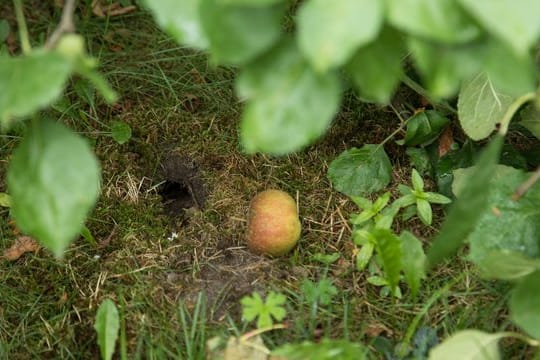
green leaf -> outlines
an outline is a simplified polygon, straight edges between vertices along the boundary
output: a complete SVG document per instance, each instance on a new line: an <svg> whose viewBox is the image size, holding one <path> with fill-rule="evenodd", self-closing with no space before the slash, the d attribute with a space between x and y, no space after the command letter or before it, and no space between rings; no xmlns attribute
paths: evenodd
<svg viewBox="0 0 540 360"><path fill-rule="evenodd" d="M505 335L501 333L490 334L475 330L464 330L456 333L432 349L429 354L429 360L455 360L458 353L460 359L481 360L497 360L501 358L498 347L498 341Z"/></svg>
<svg viewBox="0 0 540 360"><path fill-rule="evenodd" d="M534 104L530 104L525 107L522 111L520 115L520 124L527 128L534 136L540 139L540 109Z"/></svg>
<svg viewBox="0 0 540 360"><path fill-rule="evenodd" d="M283 306L286 301L286 297L282 294L274 292L269 293L265 301L264 302L258 293L254 292L251 296L245 296L240 300L242 307L242 316L247 321L251 321L258 317L257 328L265 328L273 325L273 318L280 322L285 317L286 311Z"/></svg>
<svg viewBox="0 0 540 360"><path fill-rule="evenodd" d="M222 3L218 0L200 0L199 14L202 26L210 44L211 56L216 62L234 64L245 64L270 48L281 37L281 22L285 7L281 5L267 7L233 6Z"/></svg>
<svg viewBox="0 0 540 360"><path fill-rule="evenodd" d="M502 250L494 250L485 255L482 261L478 264L480 268L483 277L492 279L507 280L515 280L524 277L533 272L540 269L540 259L537 258L533 259L526 256L519 252L504 249Z"/></svg>
<svg viewBox="0 0 540 360"><path fill-rule="evenodd" d="M431 168L429 156L427 152L424 148L419 148L409 147L406 149L406 153L409 157L409 160L412 166L417 169L420 174L423 175L429 172Z"/></svg>
<svg viewBox="0 0 540 360"><path fill-rule="evenodd" d="M376 246L379 257L380 257L385 274L386 279L392 290L396 288L399 282L400 277L400 273L402 269L402 249L400 240L391 230L385 229L380 229L376 228L371 232L376 239Z"/></svg>
<svg viewBox="0 0 540 360"><path fill-rule="evenodd" d="M420 145L424 146L429 144L436 140L444 129L449 123L450 121L438 111L434 110L429 110L425 111L420 111L407 120L407 128L405 138L397 142L400 145L415 146Z"/></svg>
<svg viewBox="0 0 540 360"><path fill-rule="evenodd" d="M535 66L530 56L517 56L511 49L497 41L492 39L485 44L483 52L483 63L482 70L485 70L488 76L496 88L509 95L518 97L524 94L535 91L537 78Z"/></svg>
<svg viewBox="0 0 540 360"><path fill-rule="evenodd" d="M533 0L522 0L518 3L511 0L457 0L486 30L507 43L507 45L513 48L518 55L523 56L528 56L528 52L537 41L540 36L540 22L537 20L540 15L540 2Z"/></svg>
<svg viewBox="0 0 540 360"><path fill-rule="evenodd" d="M333 286L332 281L326 278L324 278L315 283L307 279L302 282L301 289L302 293L309 304L319 303L322 305L329 305L331 302L333 297L338 294L337 288Z"/></svg>
<svg viewBox="0 0 540 360"><path fill-rule="evenodd" d="M426 192L425 194L424 192L425 198L429 203L436 204L447 204L451 202L452 200L444 195L432 192Z"/></svg>
<svg viewBox="0 0 540 360"><path fill-rule="evenodd" d="M474 229L481 216L482 212L488 205L489 186L485 186L490 180L495 170L495 166L499 156L503 141L503 137L496 135L480 156L477 167L474 172L474 175L463 190L462 197L455 202L449 212L442 226L439 234L435 239L428 253L429 266L433 266L456 251L470 232Z"/></svg>
<svg viewBox="0 0 540 360"><path fill-rule="evenodd" d="M515 323L528 334L534 338L540 339L540 271L537 271L522 279L514 289L509 302L510 316Z"/></svg>
<svg viewBox="0 0 540 360"><path fill-rule="evenodd" d="M287 40L270 52L244 68L237 80L237 92L240 97L247 100L240 125L241 139L245 151L249 153L260 151L276 154L284 154L299 150L324 134L339 106L341 92L338 77L333 73L318 75L308 65L295 47L293 41Z"/></svg>
<svg viewBox="0 0 540 360"><path fill-rule="evenodd" d="M480 31L476 25L466 17L460 6L457 5L455 0L387 0L387 17L390 24L410 34L434 40L438 42L449 43L460 43L469 42L480 35Z"/></svg>
<svg viewBox="0 0 540 360"><path fill-rule="evenodd" d="M310 0L301 4L298 14L297 22L298 30L298 41L301 51L317 71L323 73L329 69L343 65L350 58L357 48L375 39L381 27L383 18L383 6L381 2L368 0L345 0L328 2L327 0Z"/></svg>
<svg viewBox="0 0 540 360"><path fill-rule="evenodd" d="M11 214L22 231L37 239L58 257L62 256L64 250L81 230L84 220L98 197L100 186L99 166L93 153L85 140L58 123L42 120L33 127L14 152L9 167L7 177L8 188L13 200Z"/></svg>
<svg viewBox="0 0 540 360"><path fill-rule="evenodd" d="M424 184L424 182L422 178L416 169L413 168L412 171L412 177L411 177L414 190L417 192L423 192Z"/></svg>
<svg viewBox="0 0 540 360"><path fill-rule="evenodd" d="M383 277L379 276L371 276L366 279L366 281L370 284L376 286L387 286L389 283L387 279Z"/></svg>
<svg viewBox="0 0 540 360"><path fill-rule="evenodd" d="M513 200L511 196L515 189L529 178L530 174L504 165L497 165L489 181L483 185L489 189L487 200L488 206L479 212L477 222L467 239L470 251L469 256L470 260L481 266L486 255L493 251L506 250L519 252L531 258L537 257L540 253L540 245L538 241L540 233L540 210L537 206L540 202L540 186L534 186L518 201ZM459 188L472 181L474 174L474 168L456 170L456 189L460 198L467 198Z"/></svg>
<svg viewBox="0 0 540 360"><path fill-rule="evenodd" d="M9 57L0 55L0 89L5 89L0 92L0 121L3 126L7 126L14 117L25 117L48 105L57 99L61 94L72 69L70 63L61 55L54 52L47 52L36 50L29 55L17 57Z"/></svg>
<svg viewBox="0 0 540 360"><path fill-rule="evenodd" d="M115 121L112 123L111 130L111 135L114 140L119 144L123 144L127 142L131 137L132 133L131 128L127 123L119 121Z"/></svg>
<svg viewBox="0 0 540 360"><path fill-rule="evenodd" d="M417 295L421 282L426 276L425 272L426 258L425 254L423 250L421 241L418 239L411 233L407 231L403 231L400 235L400 239L402 244L402 263L405 279L410 288L413 298Z"/></svg>
<svg viewBox="0 0 540 360"><path fill-rule="evenodd" d="M173 39L179 43L200 49L205 49L209 46L209 42L202 28L200 18L200 12L199 7L202 0L185 0L181 1L173 0L144 0L145 6L151 10L157 22L163 30L173 37Z"/></svg>
<svg viewBox="0 0 540 360"><path fill-rule="evenodd" d="M3 207L7 207L7 208L11 207L12 202L11 197L10 195L4 192L1 192L0 195L0 206Z"/></svg>
<svg viewBox="0 0 540 360"><path fill-rule="evenodd" d="M286 344L275 349L272 353L273 356L279 357L283 357L289 360L303 360L307 359L314 360L331 360L335 359L346 360L364 360L368 351L362 344L350 342L345 340L335 340L324 338L320 342L314 343L306 341L299 344Z"/></svg>
<svg viewBox="0 0 540 360"><path fill-rule="evenodd" d="M80 232L80 234L88 243L94 247L98 247L98 244L95 239L91 232L87 226L83 226Z"/></svg>
<svg viewBox="0 0 540 360"><path fill-rule="evenodd" d="M389 102L402 77L402 71L401 60L406 52L401 34L389 28L384 28L377 39L357 50L347 65L345 69L352 78L353 82L361 96L365 99L385 104Z"/></svg>
<svg viewBox="0 0 540 360"><path fill-rule="evenodd" d="M424 224L428 226L431 225L432 219L432 211L430 203L427 200L419 198L416 201L417 212L419 217Z"/></svg>
<svg viewBox="0 0 540 360"><path fill-rule="evenodd" d="M357 196L368 195L383 189L388 185L391 179L392 167L390 161L383 148L379 145L367 144L360 148L352 148L344 152L330 164L327 176L337 190L349 196Z"/></svg>
<svg viewBox="0 0 540 360"><path fill-rule="evenodd" d="M408 45L419 71L424 81L426 87L434 97L453 97L458 90L463 79L467 79L478 73L479 70L484 66L486 61L484 58L485 48L480 44L474 47L466 46L462 47L446 46L425 41L415 38L408 38Z"/></svg>
<svg viewBox="0 0 540 360"><path fill-rule="evenodd" d="M494 85L485 73L480 73L469 81L464 83L460 91L458 101L458 116L461 125L466 134L474 140L480 140L489 136L500 122L510 106L514 102L515 98L496 89Z"/></svg>
<svg viewBox="0 0 540 360"><path fill-rule="evenodd" d="M356 255L356 268L359 272L365 269L371 259L372 258L375 245L371 242L368 242L362 246L360 250Z"/></svg>
<svg viewBox="0 0 540 360"><path fill-rule="evenodd" d="M115 303L109 299L105 299L100 305L97 312L94 324L94 328L97 333L97 341L100 349L101 359L110 360L114 354L119 328L119 315Z"/></svg>
<svg viewBox="0 0 540 360"><path fill-rule="evenodd" d="M326 265L328 265L332 264L338 260L341 256L339 252L334 252L336 253L324 254L320 253L316 253L313 257L314 260Z"/></svg>

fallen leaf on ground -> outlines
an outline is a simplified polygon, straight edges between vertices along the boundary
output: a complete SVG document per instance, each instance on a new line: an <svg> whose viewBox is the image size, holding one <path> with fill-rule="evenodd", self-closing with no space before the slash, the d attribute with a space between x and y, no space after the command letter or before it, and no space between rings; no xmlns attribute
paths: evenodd
<svg viewBox="0 0 540 360"><path fill-rule="evenodd" d="M6 259L10 261L14 261L18 259L23 255L28 252L33 252L37 251L40 247L36 240L30 237L26 236L19 236L10 248L4 251L3 256Z"/></svg>
<svg viewBox="0 0 540 360"><path fill-rule="evenodd" d="M115 2L110 4L106 4L106 2L102 0L94 0L92 3L92 10L93 14L99 17L106 17L106 16L110 17L117 16L133 12L138 8L133 5L122 7L119 3Z"/></svg>
<svg viewBox="0 0 540 360"><path fill-rule="evenodd" d="M448 126L443 132L439 138L439 148L438 146L439 153L439 157L442 157L448 153L451 149L451 147L454 141L453 138L452 130L450 126Z"/></svg>

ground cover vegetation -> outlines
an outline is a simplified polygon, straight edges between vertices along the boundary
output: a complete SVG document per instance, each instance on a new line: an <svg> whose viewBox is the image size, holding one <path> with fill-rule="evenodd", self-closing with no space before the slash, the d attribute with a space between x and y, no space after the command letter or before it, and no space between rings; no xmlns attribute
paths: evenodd
<svg viewBox="0 0 540 360"><path fill-rule="evenodd" d="M1 194L0 357L12 359L40 358L333 359L454 359L535 358L540 340L540 185L538 61L540 3L536 1L408 0L365 1L199 0L45 2L16 0L0 4L0 52ZM288 192L287 209L300 215L301 235L294 250L275 258L251 252L246 245L250 200L258 193L271 188Z"/></svg>

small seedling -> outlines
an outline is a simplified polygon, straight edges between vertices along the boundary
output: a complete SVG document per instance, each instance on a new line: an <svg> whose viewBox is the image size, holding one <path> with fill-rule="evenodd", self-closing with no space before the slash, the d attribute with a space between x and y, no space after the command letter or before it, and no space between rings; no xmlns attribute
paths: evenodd
<svg viewBox="0 0 540 360"><path fill-rule="evenodd" d="M264 301L258 293L254 292L251 296L244 296L241 300L243 318L248 322L257 319L257 328L261 329L262 328L270 327L274 324L274 320L279 321L283 320L286 315L286 311L283 305L286 303L286 297L282 293L270 292Z"/></svg>

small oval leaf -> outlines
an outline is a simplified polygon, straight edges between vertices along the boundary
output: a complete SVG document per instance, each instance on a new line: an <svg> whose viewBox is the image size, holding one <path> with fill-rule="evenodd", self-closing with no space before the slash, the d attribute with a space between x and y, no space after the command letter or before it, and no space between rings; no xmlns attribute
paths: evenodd
<svg viewBox="0 0 540 360"><path fill-rule="evenodd" d="M105 299L100 305L97 312L94 325L94 328L97 333L97 340L100 350L102 360L110 360L115 351L116 341L118 337L119 325L119 315L115 303L109 299Z"/></svg>

